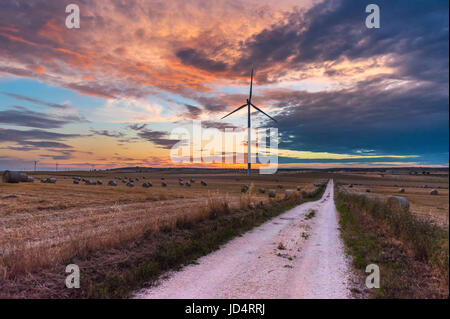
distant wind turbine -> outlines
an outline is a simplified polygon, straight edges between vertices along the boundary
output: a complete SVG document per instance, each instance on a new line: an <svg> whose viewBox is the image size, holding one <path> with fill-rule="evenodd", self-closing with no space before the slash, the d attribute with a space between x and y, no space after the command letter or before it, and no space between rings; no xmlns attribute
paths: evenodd
<svg viewBox="0 0 450 319"><path fill-rule="evenodd" d="M252 67L251 76L250 91L248 99L246 99L246 103L236 109L223 117L221 118L223 119L234 113L247 106L248 110L248 164L248 174L250 177L251 173L251 120L251 111L250 113L251 106L255 108L258 111L262 113L274 121L277 122L276 120L257 107L251 102L252 96L253 74L253 69Z"/></svg>

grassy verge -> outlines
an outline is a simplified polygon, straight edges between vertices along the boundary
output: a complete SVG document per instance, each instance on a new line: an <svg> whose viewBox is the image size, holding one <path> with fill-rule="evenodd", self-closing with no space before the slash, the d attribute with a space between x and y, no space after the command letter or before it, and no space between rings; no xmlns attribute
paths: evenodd
<svg viewBox="0 0 450 319"><path fill-rule="evenodd" d="M448 297L448 275L449 259L448 232L428 222L417 218L409 212L387 204L378 200L370 199L363 195L350 194L337 189L336 205L340 215L341 232L348 251L353 257L353 264L360 272L363 278L366 266L373 263L380 267L380 273L381 287L370 291L372 297L379 298L439 298Z"/></svg>
<svg viewBox="0 0 450 319"><path fill-rule="evenodd" d="M93 252L86 256L74 257L51 269L47 269L5 283L3 292L7 298L21 296L41 298L128 298L134 290L147 285L151 285L160 275L169 270L178 269L215 250L231 239L304 202L319 199L324 191L325 185L310 193L305 193L294 195L282 200L273 200L268 203L255 203L251 201L251 194L243 195L241 202L240 209L230 209L226 200L211 200L208 206L203 218L194 222L188 219L182 218L171 224L161 228L157 231L147 231L132 241L123 244L119 247ZM70 263L76 264L80 267L81 277L81 289L68 289L64 287L65 272L64 267Z"/></svg>

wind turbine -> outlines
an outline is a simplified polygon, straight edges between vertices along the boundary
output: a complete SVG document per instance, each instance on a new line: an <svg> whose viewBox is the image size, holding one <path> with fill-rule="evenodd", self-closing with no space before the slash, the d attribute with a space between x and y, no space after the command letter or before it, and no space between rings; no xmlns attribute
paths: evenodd
<svg viewBox="0 0 450 319"><path fill-rule="evenodd" d="M250 98L246 99L246 103L236 109L223 117L221 118L223 119L234 113L247 106L248 110L248 164L248 174L250 177L251 173L251 114L250 110L252 106L254 108L258 111L262 113L274 121L277 122L276 120L254 105L251 101L252 97L253 75L253 69L252 67L251 75L251 79L249 97Z"/></svg>

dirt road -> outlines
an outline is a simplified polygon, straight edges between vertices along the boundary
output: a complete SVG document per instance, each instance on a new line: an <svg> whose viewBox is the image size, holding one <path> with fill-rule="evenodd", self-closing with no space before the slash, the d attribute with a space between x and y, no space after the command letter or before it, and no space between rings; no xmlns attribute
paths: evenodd
<svg viewBox="0 0 450 319"><path fill-rule="evenodd" d="M330 181L321 200L302 204L273 219L245 234L229 242L219 250L199 259L197 264L188 266L178 272L171 273L156 286L136 292L135 298L351 298L350 287L351 269L345 256L342 241L339 234L337 213L334 203L333 181Z"/></svg>

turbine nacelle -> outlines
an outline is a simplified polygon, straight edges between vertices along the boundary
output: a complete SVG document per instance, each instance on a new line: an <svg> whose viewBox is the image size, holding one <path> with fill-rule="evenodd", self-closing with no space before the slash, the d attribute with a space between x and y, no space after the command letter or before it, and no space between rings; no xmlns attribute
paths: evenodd
<svg viewBox="0 0 450 319"><path fill-rule="evenodd" d="M254 105L251 101L252 97L253 77L253 70L252 68L251 77L250 90L249 94L249 98L246 99L246 103L242 105L233 111L221 118L223 119L236 112L245 107L248 107L248 156L247 154L248 160L248 175L251 175L251 138L250 134L251 130L250 131L251 123L251 115L250 108L252 107L256 109L258 111L262 113L272 120L276 122L278 122L276 120Z"/></svg>

